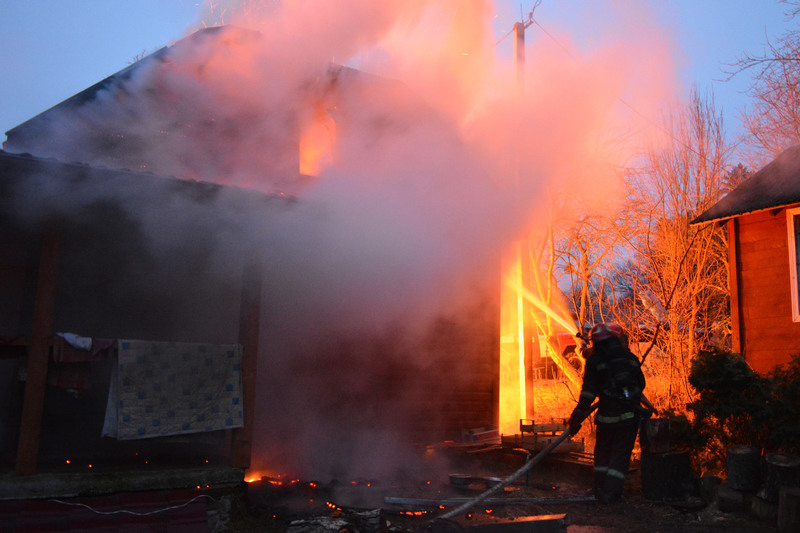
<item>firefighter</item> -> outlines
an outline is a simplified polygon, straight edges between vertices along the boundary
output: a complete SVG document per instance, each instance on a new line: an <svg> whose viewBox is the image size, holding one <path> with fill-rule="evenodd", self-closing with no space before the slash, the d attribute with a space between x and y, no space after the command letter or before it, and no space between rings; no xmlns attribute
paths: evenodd
<svg viewBox="0 0 800 533"><path fill-rule="evenodd" d="M574 435L579 431L582 421L590 414L593 401L599 397L598 408L595 416L596 430L596 442L594 452L594 494L599 503L611 503L621 497L642 414L641 402L645 381L638 358L625 347L622 328L616 323L598 323L589 331L590 355L587 360L579 401L569 419L570 434Z"/></svg>

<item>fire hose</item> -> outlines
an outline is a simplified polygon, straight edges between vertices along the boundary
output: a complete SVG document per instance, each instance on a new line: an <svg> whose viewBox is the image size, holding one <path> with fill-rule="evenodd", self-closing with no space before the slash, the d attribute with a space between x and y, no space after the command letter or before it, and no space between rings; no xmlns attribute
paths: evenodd
<svg viewBox="0 0 800 533"><path fill-rule="evenodd" d="M515 472L499 483L493 486L471 500L437 518L438 519L450 519L459 515L503 489L518 479L530 470L570 436L570 428L563 432L545 448L539 452ZM598 407L597 401L586 414L586 418Z"/></svg>

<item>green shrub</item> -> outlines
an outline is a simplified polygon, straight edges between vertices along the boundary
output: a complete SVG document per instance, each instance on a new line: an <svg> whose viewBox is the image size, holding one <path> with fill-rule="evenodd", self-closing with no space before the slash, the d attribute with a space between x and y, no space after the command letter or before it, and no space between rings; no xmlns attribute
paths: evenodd
<svg viewBox="0 0 800 533"><path fill-rule="evenodd" d="M800 356L793 356L791 362L785 367L779 367L767 376L762 376L752 370L740 355L716 349L702 352L692 361L689 381L697 393L697 398L686 406L693 414L692 431L695 435L694 446L702 446L718 458L724 458L725 451L728 447L741 444L757 446L769 451L797 452L800 441Z"/></svg>
<svg viewBox="0 0 800 533"><path fill-rule="evenodd" d="M785 452L796 454L800 453L800 355L794 355L787 365L778 367L770 374L773 392L773 409L769 443L769 447Z"/></svg>
<svg viewBox="0 0 800 533"><path fill-rule="evenodd" d="M755 373L740 355L716 349L702 352L692 361L689 380L697 393L697 398L686 406L695 415L691 426L699 440L717 460L723 459L727 448L733 445L746 444L763 447L768 437L769 417L771 394L768 380Z"/></svg>

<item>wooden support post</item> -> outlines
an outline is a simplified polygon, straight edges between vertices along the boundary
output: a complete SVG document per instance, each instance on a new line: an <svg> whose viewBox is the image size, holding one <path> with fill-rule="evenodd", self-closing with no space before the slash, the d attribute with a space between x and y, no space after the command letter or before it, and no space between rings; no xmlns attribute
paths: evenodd
<svg viewBox="0 0 800 533"><path fill-rule="evenodd" d="M737 353L741 353L744 346L744 333L741 320L738 269L739 256L738 233L737 229L738 225L737 218L733 217L727 221L728 255L728 274L731 316L732 334L732 352Z"/></svg>
<svg viewBox="0 0 800 533"><path fill-rule="evenodd" d="M261 272L260 265L254 264L245 268L242 277L242 287L240 309L239 343L243 345L242 364L243 408L244 427L233 431L232 466L236 468L249 468L251 463L253 428L255 417L255 396L259 339L259 334L261 295Z"/></svg>
<svg viewBox="0 0 800 533"><path fill-rule="evenodd" d="M60 253L61 236L58 230L51 228L44 232L39 264L31 343L28 355L25 389L17 453L16 471L17 475L31 475L36 472L42 425L42 416L44 407L49 354L53 336L53 329L57 272Z"/></svg>

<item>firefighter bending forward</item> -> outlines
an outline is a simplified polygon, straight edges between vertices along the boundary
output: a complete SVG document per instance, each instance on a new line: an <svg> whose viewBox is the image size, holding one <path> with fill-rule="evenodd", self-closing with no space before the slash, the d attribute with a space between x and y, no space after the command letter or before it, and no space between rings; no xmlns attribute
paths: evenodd
<svg viewBox="0 0 800 533"><path fill-rule="evenodd" d="M582 421L590 414L592 402L599 396L598 409L595 417L596 429L596 442L594 452L594 490L597 501L601 503L610 503L619 499L622 495L631 456L644 410L639 406L646 382L638 360L623 342L623 331L619 325L611 323L599 323L592 328L589 335L591 347L587 352L587 359L579 401L569 420L570 433L574 435L579 431Z"/></svg>

